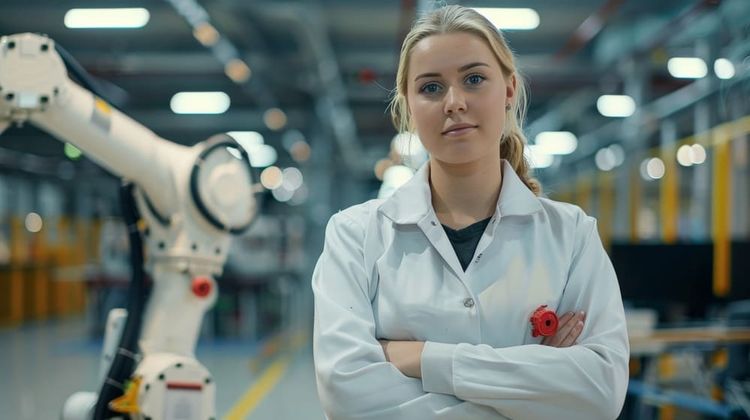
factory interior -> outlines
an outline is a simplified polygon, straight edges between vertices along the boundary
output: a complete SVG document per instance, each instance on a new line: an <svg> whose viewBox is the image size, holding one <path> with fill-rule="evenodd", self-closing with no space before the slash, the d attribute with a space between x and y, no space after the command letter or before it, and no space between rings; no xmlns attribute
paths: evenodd
<svg viewBox="0 0 750 420"><path fill-rule="evenodd" d="M401 45L415 20L438 7L455 4L476 9L495 24L509 44L528 89L524 154L547 199L574 204L597 220L598 234L615 270L624 307L630 349L628 386L619 419L750 419L750 0L461 0L251 0L4 0L0 1L0 391L0 418L10 420L118 418L149 419L326 419L317 388L313 354L314 299L311 281L332 215L355 204L391 197L430 157L417 137L394 129L388 105L394 94ZM151 399L142 384L160 361L143 357L155 348L168 349L171 378ZM175 283L192 292L190 308L179 296ZM144 374L111 379L116 368ZM92 416L102 403L118 416ZM188 380L203 374L196 386Z"/></svg>

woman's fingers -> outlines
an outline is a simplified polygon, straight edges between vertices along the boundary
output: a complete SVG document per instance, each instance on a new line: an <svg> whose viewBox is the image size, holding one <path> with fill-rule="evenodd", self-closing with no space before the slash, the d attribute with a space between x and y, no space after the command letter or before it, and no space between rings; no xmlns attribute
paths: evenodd
<svg viewBox="0 0 750 420"><path fill-rule="evenodd" d="M582 310L578 312L569 312L565 314L559 319L558 330L554 336L544 338L541 344L556 347L565 347L572 346L576 342L582 331L585 314Z"/></svg>
<svg viewBox="0 0 750 420"><path fill-rule="evenodd" d="M565 325L569 322L570 319L574 316L574 312L568 312L558 319L558 331ZM541 343L542 345L555 346L558 341L557 335L544 337Z"/></svg>
<svg viewBox="0 0 750 420"><path fill-rule="evenodd" d="M567 347L571 346L575 344L582 331L584 325L582 320L578 320L575 324L566 337L563 339L558 347Z"/></svg>
<svg viewBox="0 0 750 420"><path fill-rule="evenodd" d="M559 326L554 338L553 342L554 342L553 346L557 347L561 347L564 339L568 336L575 326L579 318L580 313L574 313L565 323Z"/></svg>

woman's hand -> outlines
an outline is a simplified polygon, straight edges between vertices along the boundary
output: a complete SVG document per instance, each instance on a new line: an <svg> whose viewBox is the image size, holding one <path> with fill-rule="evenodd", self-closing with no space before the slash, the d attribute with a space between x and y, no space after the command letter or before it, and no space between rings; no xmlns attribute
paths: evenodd
<svg viewBox="0 0 750 420"><path fill-rule="evenodd" d="M560 348L563 347L568 347L576 344L584 326L585 312L581 311L576 312L569 312L563 315L560 319L557 333L553 336L544 338L540 344Z"/></svg>
<svg viewBox="0 0 750 420"><path fill-rule="evenodd" d="M424 345L424 342L414 341L395 341L379 340L384 352L387 361L391 363L405 375L414 378L421 378L421 356Z"/></svg>

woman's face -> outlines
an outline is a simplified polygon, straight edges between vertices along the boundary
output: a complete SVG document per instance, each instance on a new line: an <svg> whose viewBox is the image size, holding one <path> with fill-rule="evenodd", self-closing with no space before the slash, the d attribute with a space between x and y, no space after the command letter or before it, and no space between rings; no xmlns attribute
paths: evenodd
<svg viewBox="0 0 750 420"><path fill-rule="evenodd" d="M499 143L505 122L506 104L510 102L515 90L515 76L506 80L498 61L488 45L479 37L466 33L453 33L429 36L414 45L408 65L407 100L413 125L426 149L430 152L432 158L448 164L460 164L474 162L484 158L497 158L499 154Z"/></svg>

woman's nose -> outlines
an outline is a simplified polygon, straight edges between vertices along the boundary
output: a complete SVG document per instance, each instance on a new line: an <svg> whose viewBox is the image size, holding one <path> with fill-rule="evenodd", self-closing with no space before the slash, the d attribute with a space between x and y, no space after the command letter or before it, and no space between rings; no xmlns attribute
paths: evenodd
<svg viewBox="0 0 750 420"><path fill-rule="evenodd" d="M465 98L463 94L460 90L453 87L449 87L444 98L445 98L444 110L445 114L450 115L456 112L462 112L466 111L466 103Z"/></svg>

